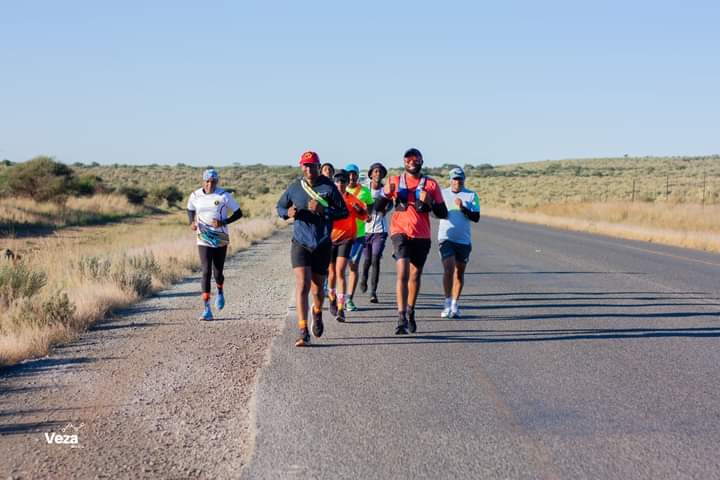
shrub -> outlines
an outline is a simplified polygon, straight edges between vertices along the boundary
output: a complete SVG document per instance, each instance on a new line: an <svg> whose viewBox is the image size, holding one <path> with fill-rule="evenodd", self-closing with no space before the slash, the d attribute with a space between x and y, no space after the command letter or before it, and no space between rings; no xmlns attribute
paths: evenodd
<svg viewBox="0 0 720 480"><path fill-rule="evenodd" d="M126 196L127 200L131 203L136 205L140 205L144 204L145 199L148 195L147 191L140 188L134 187L123 187L120 189L120 193Z"/></svg>
<svg viewBox="0 0 720 480"><path fill-rule="evenodd" d="M79 196L90 196L99 191L103 191L102 182L102 178L97 176L89 175L85 175L76 179L75 179L71 186L72 191Z"/></svg>
<svg viewBox="0 0 720 480"><path fill-rule="evenodd" d="M10 193L20 196L30 197L37 201L47 201L65 195L70 192L74 181L74 173L71 168L46 156L40 156L26 162L11 167L8 173L7 186Z"/></svg>
<svg viewBox="0 0 720 480"><path fill-rule="evenodd" d="M55 294L42 303L41 318L44 324L51 325L55 324L70 325L71 322L76 309L74 304L69 299L65 292Z"/></svg>
<svg viewBox="0 0 720 480"><path fill-rule="evenodd" d="M168 186L164 187L160 187L152 190L150 194L151 198L155 199L159 201L164 201L170 206L174 206L184 198L182 193L177 187L173 186Z"/></svg>
<svg viewBox="0 0 720 480"><path fill-rule="evenodd" d="M112 264L111 260L107 259L100 259L99 257L91 256L81 257L76 266L80 274L83 278L87 278L95 280L105 278L109 275Z"/></svg>
<svg viewBox="0 0 720 480"><path fill-rule="evenodd" d="M35 327L42 328L58 325L71 326L76 309L75 305L70 300L66 293L59 292L40 303L26 298L15 311L12 320L16 328L21 328L26 325L31 325Z"/></svg>
<svg viewBox="0 0 720 480"><path fill-rule="evenodd" d="M111 277L124 291L135 294L141 297L147 296L152 293L152 276L160 274L160 268L152 253L128 257L124 257L114 264L112 270Z"/></svg>
<svg viewBox="0 0 720 480"><path fill-rule="evenodd" d="M46 283L46 275L42 272L35 272L26 267L22 262L15 264L8 262L2 262L5 264L0 265L0 304L7 308L14 300L33 297Z"/></svg>

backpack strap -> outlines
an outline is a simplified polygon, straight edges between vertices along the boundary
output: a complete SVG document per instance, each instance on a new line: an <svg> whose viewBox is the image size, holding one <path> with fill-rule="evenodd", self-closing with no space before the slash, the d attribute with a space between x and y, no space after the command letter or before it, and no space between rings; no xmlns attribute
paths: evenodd
<svg viewBox="0 0 720 480"><path fill-rule="evenodd" d="M322 197L308 184L303 177L301 180L301 185L306 194L311 198L315 200L319 203L326 208L329 206L328 202Z"/></svg>

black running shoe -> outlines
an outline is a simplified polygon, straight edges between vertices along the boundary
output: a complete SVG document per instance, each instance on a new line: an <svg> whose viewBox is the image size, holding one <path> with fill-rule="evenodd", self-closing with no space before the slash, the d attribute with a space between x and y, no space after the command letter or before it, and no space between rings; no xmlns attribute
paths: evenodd
<svg viewBox="0 0 720 480"><path fill-rule="evenodd" d="M346 309L342 308L337 310L336 319L336 321L343 323L346 321L345 310Z"/></svg>
<svg viewBox="0 0 720 480"><path fill-rule="evenodd" d="M329 312L331 316L337 316L338 312L337 303L337 297L333 298L335 299L329 297Z"/></svg>
<svg viewBox="0 0 720 480"><path fill-rule="evenodd" d="M322 311L315 313L313 309L312 314L312 332L315 337L319 338L322 336L324 329L322 318Z"/></svg>
<svg viewBox="0 0 720 480"><path fill-rule="evenodd" d="M305 328L300 330L300 335L298 339L296 340L295 345L297 347L309 346L310 342L310 336L309 332L307 328Z"/></svg>
<svg viewBox="0 0 720 480"><path fill-rule="evenodd" d="M398 322L396 328L395 334L398 335L404 335L408 334L407 325L407 320L404 314L400 313L398 315Z"/></svg>
<svg viewBox="0 0 720 480"><path fill-rule="evenodd" d="M417 327L415 319L415 313L414 309L408 309L407 311L408 325L408 329L409 333L415 333L417 329Z"/></svg>
<svg viewBox="0 0 720 480"><path fill-rule="evenodd" d="M362 278L360 282L360 287L361 293L366 293L368 289L368 287L367 278Z"/></svg>
<svg viewBox="0 0 720 480"><path fill-rule="evenodd" d="M378 302L378 298L376 294L376 293L372 292L369 301L371 303L377 304Z"/></svg>

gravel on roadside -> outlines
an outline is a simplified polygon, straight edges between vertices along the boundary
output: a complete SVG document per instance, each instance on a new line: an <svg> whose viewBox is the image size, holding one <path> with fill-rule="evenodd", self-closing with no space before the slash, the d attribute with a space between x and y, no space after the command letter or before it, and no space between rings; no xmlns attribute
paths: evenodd
<svg viewBox="0 0 720 480"><path fill-rule="evenodd" d="M270 341L283 327L293 286L289 262L290 230L285 229L227 260L225 272L226 306L213 323L197 321L201 308L198 276L191 277L154 297L141 302L98 325L72 343L54 350L50 356L0 371L0 478L236 478L249 453L253 439L250 405L259 368L268 360ZM59 439L76 443L54 443Z"/></svg>

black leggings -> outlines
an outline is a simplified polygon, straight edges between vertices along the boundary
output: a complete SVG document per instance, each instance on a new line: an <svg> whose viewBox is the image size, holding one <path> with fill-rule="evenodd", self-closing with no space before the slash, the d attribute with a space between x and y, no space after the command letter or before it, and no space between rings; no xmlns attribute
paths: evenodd
<svg viewBox="0 0 720 480"><path fill-rule="evenodd" d="M370 293L376 293L379 280L380 268L380 264L387 234L369 234L366 236L365 255L362 274L363 283L367 283L371 268L372 266L372 275L370 289Z"/></svg>
<svg viewBox="0 0 720 480"><path fill-rule="evenodd" d="M212 265L212 273L215 279L216 283L222 285L224 281L223 269L227 251L227 246L214 248L205 246L198 246L202 269L202 293L210 293L211 267Z"/></svg>

